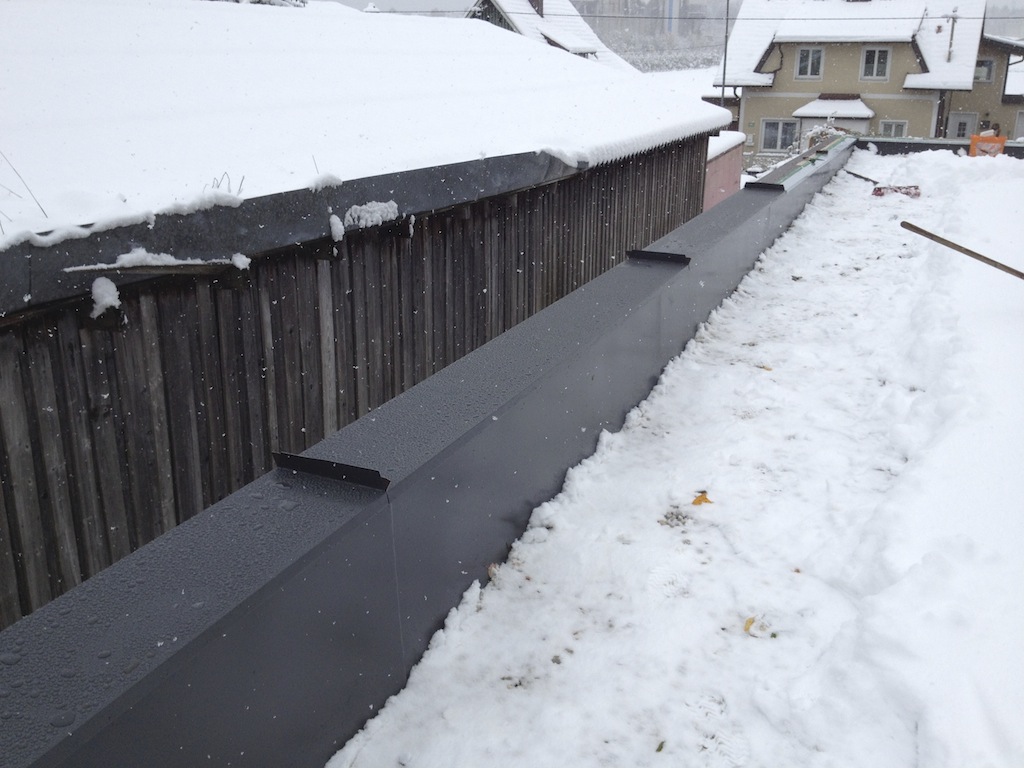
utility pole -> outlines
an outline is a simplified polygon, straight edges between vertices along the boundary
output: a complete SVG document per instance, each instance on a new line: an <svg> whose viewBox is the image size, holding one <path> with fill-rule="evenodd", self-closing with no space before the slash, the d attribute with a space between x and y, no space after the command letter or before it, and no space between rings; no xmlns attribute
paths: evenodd
<svg viewBox="0 0 1024 768"><path fill-rule="evenodd" d="M725 26L724 39L724 47L722 71L721 93L720 98L720 106L725 107L725 102L726 74L727 70L728 45L729 31L730 5L729 0L726 0Z"/></svg>

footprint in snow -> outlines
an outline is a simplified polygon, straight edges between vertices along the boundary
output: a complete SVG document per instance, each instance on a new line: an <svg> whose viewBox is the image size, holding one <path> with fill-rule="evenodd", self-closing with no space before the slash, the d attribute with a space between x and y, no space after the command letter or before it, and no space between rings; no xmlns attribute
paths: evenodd
<svg viewBox="0 0 1024 768"><path fill-rule="evenodd" d="M750 757L749 743L743 734L734 732L727 716L727 703L724 697L705 693L695 704L686 705L695 713L694 725L699 737L699 749L704 766L708 768L739 768L748 764Z"/></svg>

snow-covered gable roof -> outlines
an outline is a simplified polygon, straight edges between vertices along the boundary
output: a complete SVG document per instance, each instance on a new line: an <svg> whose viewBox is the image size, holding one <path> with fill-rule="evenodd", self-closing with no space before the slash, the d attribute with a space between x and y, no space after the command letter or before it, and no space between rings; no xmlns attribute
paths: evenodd
<svg viewBox="0 0 1024 768"><path fill-rule="evenodd" d="M362 13L335 3L312 3L302 8L181 0L4 0L0 39L0 71L30 74L0 80L0 249L52 229L61 237L71 226L97 222L101 228L150 220L155 212L182 211L355 179L519 153L546 151L571 164L600 164L728 125L730 114L658 79L603 66L478 20Z"/></svg>
<svg viewBox="0 0 1024 768"><path fill-rule="evenodd" d="M977 52L982 31L986 0L868 0L862 3L843 0L744 0L730 36L726 62L725 84L731 86L770 86L773 82L773 73L761 73L756 70L773 43L829 43L914 42L921 53L927 72L909 74L904 87L934 89L971 89ZM951 42L951 21L955 15L956 23Z"/></svg>
<svg viewBox="0 0 1024 768"><path fill-rule="evenodd" d="M969 90L973 87L978 51L983 31L986 0L930 0L915 39L928 71L908 74L904 82L904 87L918 89L936 89Z"/></svg>
<svg viewBox="0 0 1024 768"><path fill-rule="evenodd" d="M487 0L504 16L517 32L530 39L555 45L577 55L591 56L601 62L622 68L634 69L631 65L608 48L597 36L569 0L543 0L543 16L537 12L529 0Z"/></svg>
<svg viewBox="0 0 1024 768"><path fill-rule="evenodd" d="M840 42L909 42L915 33L925 10L925 0L871 0L867 2L848 2L844 0L803 0L787 10L786 16L779 21L774 38L775 42L806 42L817 43Z"/></svg>
<svg viewBox="0 0 1024 768"><path fill-rule="evenodd" d="M787 10L780 2L767 0L744 0L729 35L725 61L724 84L728 86L770 86L773 82L774 74L756 72L763 56L772 43L780 17ZM723 76L720 72L715 79L714 86L723 86Z"/></svg>
<svg viewBox="0 0 1024 768"><path fill-rule="evenodd" d="M816 99L792 112L793 117L822 118L871 119L876 113L860 99Z"/></svg>

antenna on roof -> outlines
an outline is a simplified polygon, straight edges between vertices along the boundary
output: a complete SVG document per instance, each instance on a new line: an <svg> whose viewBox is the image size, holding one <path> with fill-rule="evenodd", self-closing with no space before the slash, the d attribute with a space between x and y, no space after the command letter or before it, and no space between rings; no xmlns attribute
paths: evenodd
<svg viewBox="0 0 1024 768"><path fill-rule="evenodd" d="M950 23L950 28L949 45L947 55L947 62L950 62L952 57L955 29L956 24L958 17L957 15L958 7L954 7L949 17Z"/></svg>

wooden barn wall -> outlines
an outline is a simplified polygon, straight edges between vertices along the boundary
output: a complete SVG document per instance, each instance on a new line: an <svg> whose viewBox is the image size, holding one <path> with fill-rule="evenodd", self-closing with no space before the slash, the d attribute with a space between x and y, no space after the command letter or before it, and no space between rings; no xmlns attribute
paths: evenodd
<svg viewBox="0 0 1024 768"><path fill-rule="evenodd" d="M163 278L122 289L120 316L102 326L89 319L90 303L63 307L0 329L0 627L6 626L272 468L271 451L299 452L615 265L629 249L643 247L701 211L706 146L703 137L588 170L557 183L348 234L340 242L322 241L252 258L251 268L218 278Z"/></svg>

